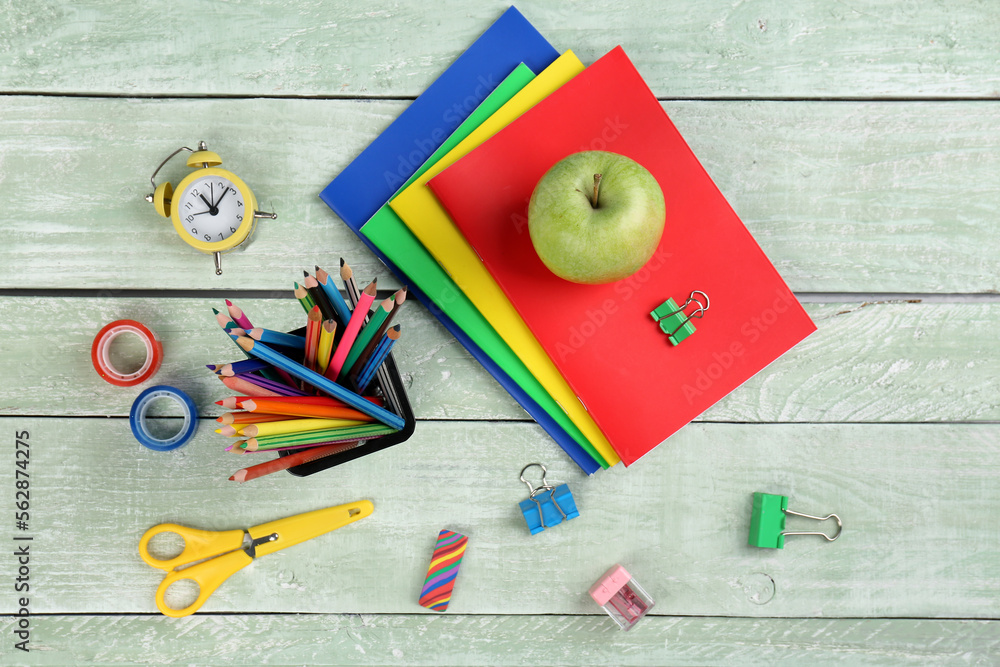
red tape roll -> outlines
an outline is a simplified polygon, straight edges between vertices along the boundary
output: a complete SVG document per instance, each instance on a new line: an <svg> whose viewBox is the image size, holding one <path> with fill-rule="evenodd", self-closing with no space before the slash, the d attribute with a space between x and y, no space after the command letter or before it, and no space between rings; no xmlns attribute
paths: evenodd
<svg viewBox="0 0 1000 667"><path fill-rule="evenodd" d="M124 387L136 385L152 377L160 367L163 355L162 345L155 333L139 322L131 320L119 320L110 323L100 330L94 340L91 353L92 361L95 369L102 379L113 385ZM111 364L109 353L110 346L113 340L123 333L131 333L137 335L144 343L146 350L146 358L141 368L131 373L122 373Z"/></svg>

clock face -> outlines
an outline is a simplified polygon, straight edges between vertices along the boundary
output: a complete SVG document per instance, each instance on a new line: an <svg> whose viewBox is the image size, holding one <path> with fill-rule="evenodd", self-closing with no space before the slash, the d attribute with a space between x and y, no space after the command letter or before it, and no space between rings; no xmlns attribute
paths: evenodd
<svg viewBox="0 0 1000 667"><path fill-rule="evenodd" d="M193 180L175 202L181 222L187 234L200 241L212 243L223 241L237 232L247 215L253 216L253 211L247 211L243 195L233 182L223 176L211 175Z"/></svg>

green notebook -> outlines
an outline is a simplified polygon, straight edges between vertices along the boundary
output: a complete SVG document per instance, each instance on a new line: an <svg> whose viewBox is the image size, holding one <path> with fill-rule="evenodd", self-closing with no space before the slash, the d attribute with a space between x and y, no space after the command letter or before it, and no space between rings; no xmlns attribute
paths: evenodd
<svg viewBox="0 0 1000 667"><path fill-rule="evenodd" d="M387 203L359 231L414 281L421 290L453 321L520 387L604 469L608 464L497 333ZM497 87L399 190L405 189L472 132L534 78L534 73L522 63Z"/></svg>

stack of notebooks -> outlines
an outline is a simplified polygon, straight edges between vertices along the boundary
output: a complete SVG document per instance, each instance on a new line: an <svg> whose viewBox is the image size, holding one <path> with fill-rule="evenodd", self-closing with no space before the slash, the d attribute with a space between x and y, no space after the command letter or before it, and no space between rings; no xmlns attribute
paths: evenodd
<svg viewBox="0 0 1000 667"><path fill-rule="evenodd" d="M321 193L322 198L588 475L621 462L630 465L815 330L815 326L698 161L620 46L586 68L570 50L560 55L515 8L510 8ZM546 269L534 251L527 228L527 204L538 179L558 160L581 150L607 150L630 157L648 169L661 185L666 201L666 224L660 246L643 270L616 283L593 286L566 282ZM674 347L650 314L670 297L681 304L694 289L708 294L712 302L693 335Z"/></svg>

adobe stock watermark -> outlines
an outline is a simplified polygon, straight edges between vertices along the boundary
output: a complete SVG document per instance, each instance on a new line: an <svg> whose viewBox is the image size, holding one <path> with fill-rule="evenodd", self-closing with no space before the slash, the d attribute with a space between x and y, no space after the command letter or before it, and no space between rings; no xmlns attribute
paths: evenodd
<svg viewBox="0 0 1000 667"><path fill-rule="evenodd" d="M477 77L478 84L471 95L445 110L441 118L442 122L423 138L415 138L412 143L413 149L398 155L395 171L385 170L383 176L387 186L395 190L402 186L424 163L450 135L480 104L499 85L492 74Z"/></svg>
<svg viewBox="0 0 1000 667"><path fill-rule="evenodd" d="M697 370L693 384L685 383L682 387L683 394L689 405L712 388L747 350L747 346L751 346L760 340L761 336L775 325L783 314L797 303L791 291L786 288L775 290L775 297L770 305L744 323L739 330L743 340L734 340L727 349L713 352L713 362Z"/></svg>
<svg viewBox="0 0 1000 667"><path fill-rule="evenodd" d="M631 300L644 289L655 274L667 265L668 260L672 257L672 253L665 252L658 248L648 262L636 273L614 284L615 298L608 298L596 307L587 309L583 318L570 326L566 340L555 343L555 351L561 361L581 350L612 318L623 304ZM662 302L666 297L657 296L652 300L659 299L657 303ZM649 325L655 327L656 323L649 319Z"/></svg>

